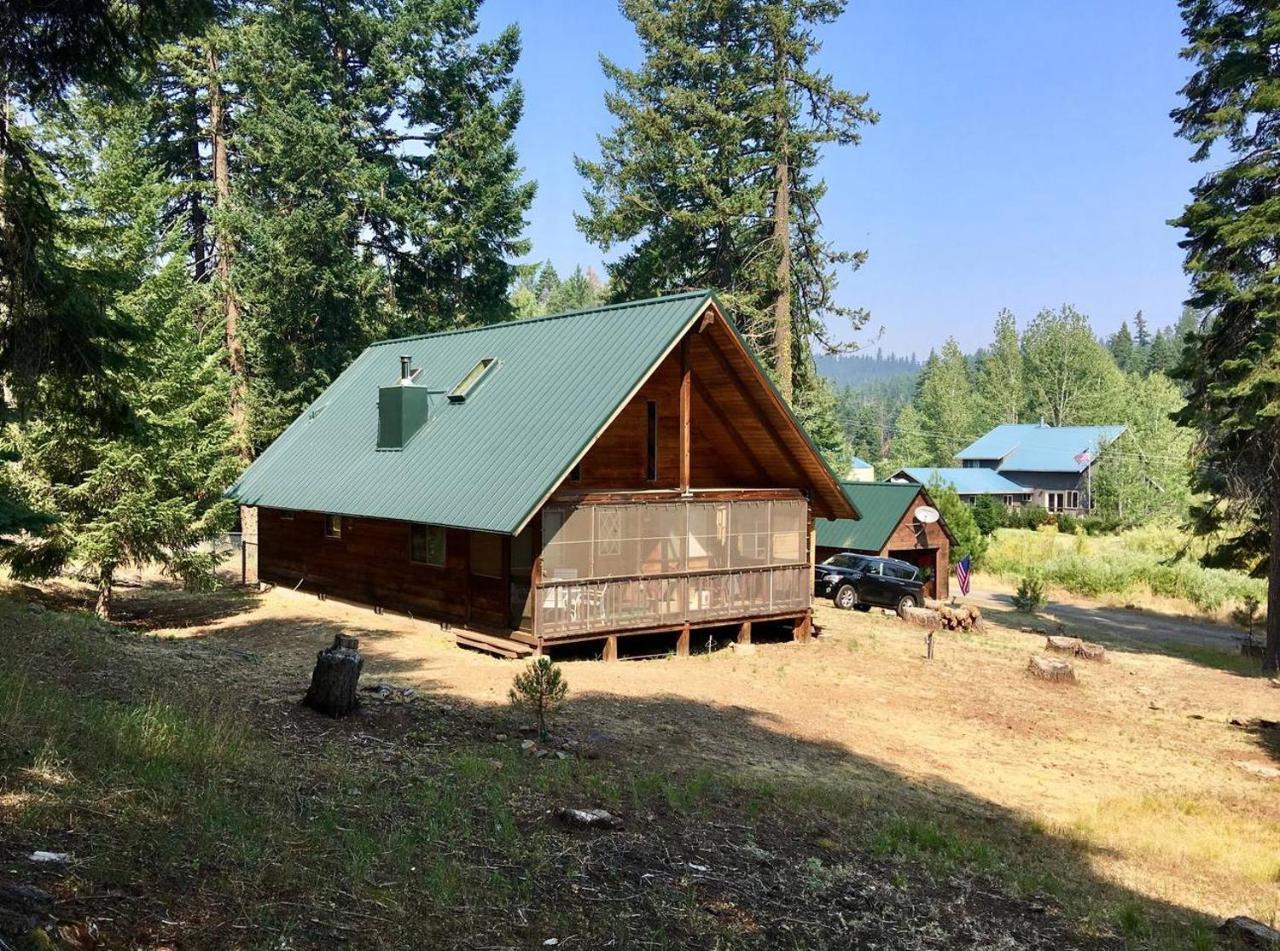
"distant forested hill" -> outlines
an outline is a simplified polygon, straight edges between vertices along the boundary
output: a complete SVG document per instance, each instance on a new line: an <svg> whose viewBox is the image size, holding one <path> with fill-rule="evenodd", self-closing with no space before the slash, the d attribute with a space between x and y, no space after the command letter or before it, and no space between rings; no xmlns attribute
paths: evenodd
<svg viewBox="0 0 1280 951"><path fill-rule="evenodd" d="M862 389L874 381L884 381L904 377L914 378L922 367L915 354L908 356L899 356L895 354L886 354L879 348L873 353L857 353L845 355L816 355L815 359L819 372L830 381L836 389L852 388L856 390Z"/></svg>

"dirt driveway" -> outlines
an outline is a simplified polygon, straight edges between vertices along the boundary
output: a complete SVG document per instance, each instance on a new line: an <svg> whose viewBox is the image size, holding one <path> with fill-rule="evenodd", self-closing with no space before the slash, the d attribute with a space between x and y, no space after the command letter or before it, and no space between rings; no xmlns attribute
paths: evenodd
<svg viewBox="0 0 1280 951"><path fill-rule="evenodd" d="M1093 639L1117 645L1131 644L1157 647L1170 644L1197 647L1208 647L1226 651L1238 651L1241 637L1239 630L1205 620L1095 603L1081 598L1075 603L1051 600L1042 614L1068 626L1075 626L1090 631ZM975 592L971 600L984 609L1013 610L1011 595L1005 592Z"/></svg>

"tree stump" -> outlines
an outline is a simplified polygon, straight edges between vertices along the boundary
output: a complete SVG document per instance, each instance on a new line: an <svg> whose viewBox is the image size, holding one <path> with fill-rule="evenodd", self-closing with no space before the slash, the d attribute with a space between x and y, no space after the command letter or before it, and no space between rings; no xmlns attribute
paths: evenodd
<svg viewBox="0 0 1280 951"><path fill-rule="evenodd" d="M1036 678L1054 682L1075 682L1073 667L1069 662L1042 655L1032 655L1028 668L1029 673Z"/></svg>
<svg viewBox="0 0 1280 951"><path fill-rule="evenodd" d="M1046 639L1046 650L1066 654L1083 659L1098 661L1105 660L1105 649L1102 645L1084 641L1080 638L1055 635L1048 635Z"/></svg>
<svg viewBox="0 0 1280 951"><path fill-rule="evenodd" d="M305 706L335 718L346 716L352 713L358 705L357 695L358 679L364 662L358 651L358 638L349 635L337 634L332 646L319 652L309 688L303 702Z"/></svg>

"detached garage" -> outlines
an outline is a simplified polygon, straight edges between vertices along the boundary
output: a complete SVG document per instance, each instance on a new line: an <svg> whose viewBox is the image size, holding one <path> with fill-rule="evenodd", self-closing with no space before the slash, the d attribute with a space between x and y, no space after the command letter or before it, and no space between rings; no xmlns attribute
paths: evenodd
<svg viewBox="0 0 1280 951"><path fill-rule="evenodd" d="M867 482L842 482L842 489L861 515L861 519L815 520L817 558L821 560L844 551L899 559L917 566L926 576L924 590L926 597L943 599L949 596L949 560L952 535L940 517L932 521L927 520L936 510L923 487L914 484Z"/></svg>

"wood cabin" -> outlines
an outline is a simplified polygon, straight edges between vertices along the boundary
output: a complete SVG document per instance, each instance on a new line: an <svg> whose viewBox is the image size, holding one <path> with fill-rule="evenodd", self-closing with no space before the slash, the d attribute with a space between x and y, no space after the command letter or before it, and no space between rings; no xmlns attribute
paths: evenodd
<svg viewBox="0 0 1280 951"><path fill-rule="evenodd" d="M618 637L669 632L683 653L694 628L731 626L749 640L752 623L786 620L802 640L810 634L815 518L855 519L859 513L709 292L696 292L560 315L377 343L369 347L246 471L228 492L244 507L250 574L260 580L449 622L459 643L513 658L571 642L600 641L604 657L616 657Z"/></svg>
<svg viewBox="0 0 1280 951"><path fill-rule="evenodd" d="M950 552L954 539L941 516L934 522L923 522L916 514L921 507L935 508L924 487L913 484L876 482L846 481L843 485L845 492L860 514L858 519L819 519L816 524L816 557L818 562L833 555L848 552L895 558L910 563L925 572L924 595L939 600L949 597Z"/></svg>

